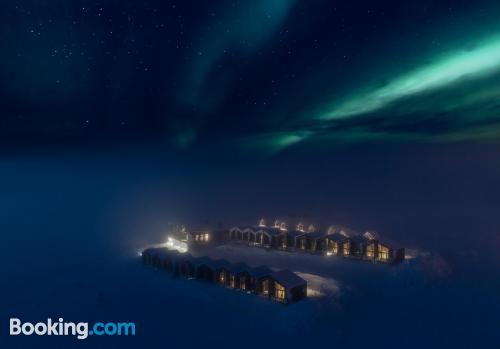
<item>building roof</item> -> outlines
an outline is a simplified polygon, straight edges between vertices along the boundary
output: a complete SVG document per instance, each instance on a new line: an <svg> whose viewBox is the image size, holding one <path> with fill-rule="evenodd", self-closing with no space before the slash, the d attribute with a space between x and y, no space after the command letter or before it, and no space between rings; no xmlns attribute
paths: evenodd
<svg viewBox="0 0 500 349"><path fill-rule="evenodd" d="M293 231L287 231L287 236L292 237L297 237L307 234L306 232L295 230L291 230Z"/></svg>
<svg viewBox="0 0 500 349"><path fill-rule="evenodd" d="M231 264L228 268L229 271L235 274L237 274L243 272L248 272L251 268L246 263L240 262L239 263Z"/></svg>
<svg viewBox="0 0 500 349"><path fill-rule="evenodd" d="M350 237L350 239L354 242L359 244L368 243L370 240L365 237L361 235L355 235Z"/></svg>
<svg viewBox="0 0 500 349"><path fill-rule="evenodd" d="M194 258L193 260L193 264L197 267L201 266L202 265L206 265L210 267L213 265L214 261L210 258L206 256L204 256L202 257Z"/></svg>
<svg viewBox="0 0 500 349"><path fill-rule="evenodd" d="M286 270L281 270L273 273L271 274L271 278L272 278L287 289L290 289L299 286L307 285L307 281L300 277L292 271L285 269Z"/></svg>
<svg viewBox="0 0 500 349"><path fill-rule="evenodd" d="M152 247L146 249L142 252L143 254L153 256L151 257L156 257L163 258L169 255L169 251L167 248L163 247Z"/></svg>
<svg viewBox="0 0 500 349"><path fill-rule="evenodd" d="M396 243L390 242L381 241L377 240L379 244L380 244L394 250L404 249L405 247L400 245Z"/></svg>
<svg viewBox="0 0 500 349"><path fill-rule="evenodd" d="M334 234L329 234L327 237L329 240L337 242L340 242L346 239L347 239L347 237L339 233L332 233Z"/></svg>
<svg viewBox="0 0 500 349"><path fill-rule="evenodd" d="M307 233L306 237L310 238L315 239L323 238L327 236L327 233L318 231L313 232Z"/></svg>
<svg viewBox="0 0 500 349"><path fill-rule="evenodd" d="M253 229L253 227L251 226L235 226L228 230L231 231L239 231L237 230L242 231L248 229Z"/></svg>
<svg viewBox="0 0 500 349"><path fill-rule="evenodd" d="M258 278L266 276L272 274L273 272L269 267L265 266L260 266L258 267L252 268L248 270L249 274L253 277Z"/></svg>
<svg viewBox="0 0 500 349"><path fill-rule="evenodd" d="M187 234L194 235L207 234L211 232L210 230L194 230L192 231L188 231Z"/></svg>
<svg viewBox="0 0 500 349"><path fill-rule="evenodd" d="M147 248L142 251L142 255L153 255L155 253L155 249L153 248Z"/></svg>
<svg viewBox="0 0 500 349"><path fill-rule="evenodd" d="M231 264L230 262L224 259L218 259L214 261L213 260L212 266L215 268L225 268L227 269Z"/></svg>
<svg viewBox="0 0 500 349"><path fill-rule="evenodd" d="M169 254L170 258L174 261L179 262L186 260L193 260L194 258L191 254L187 253L181 253L175 250L171 250Z"/></svg>
<svg viewBox="0 0 500 349"><path fill-rule="evenodd" d="M266 232L270 235L274 235L275 236L279 235L283 233L283 231L275 227L267 227L269 228L264 228Z"/></svg>

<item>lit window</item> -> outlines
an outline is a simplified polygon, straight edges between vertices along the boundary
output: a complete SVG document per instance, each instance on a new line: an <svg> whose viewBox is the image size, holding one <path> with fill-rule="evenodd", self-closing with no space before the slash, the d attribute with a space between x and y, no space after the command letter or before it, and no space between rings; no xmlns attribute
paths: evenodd
<svg viewBox="0 0 500 349"><path fill-rule="evenodd" d="M384 260L388 260L389 258L389 248L386 246L379 244L379 259Z"/></svg>
<svg viewBox="0 0 500 349"><path fill-rule="evenodd" d="M367 248L366 252L366 256L372 258L375 256L375 244L372 243L368 245Z"/></svg>
<svg viewBox="0 0 500 349"><path fill-rule="evenodd" d="M348 255L350 254L350 243L351 242L347 241L345 243L344 241L343 248L343 254L347 256Z"/></svg>
<svg viewBox="0 0 500 349"><path fill-rule="evenodd" d="M282 285L277 282L275 282L275 292L274 297L279 300L284 300L285 298L285 293L286 295L285 289Z"/></svg>
<svg viewBox="0 0 500 349"><path fill-rule="evenodd" d="M264 280L262 283L262 292L263 294L268 295L269 293L269 280Z"/></svg>

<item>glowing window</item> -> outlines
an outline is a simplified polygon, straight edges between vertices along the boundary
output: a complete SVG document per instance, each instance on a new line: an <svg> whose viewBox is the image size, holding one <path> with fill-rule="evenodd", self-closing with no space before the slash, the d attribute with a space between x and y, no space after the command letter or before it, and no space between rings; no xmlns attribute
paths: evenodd
<svg viewBox="0 0 500 349"><path fill-rule="evenodd" d="M350 243L351 242L347 241L343 243L343 254L345 255L349 255L350 253Z"/></svg>
<svg viewBox="0 0 500 349"><path fill-rule="evenodd" d="M372 258L375 256L375 244L372 243L368 245L367 248L366 252L366 256Z"/></svg>
<svg viewBox="0 0 500 349"><path fill-rule="evenodd" d="M283 300L285 299L285 295L286 295L285 289L282 285L277 282L275 282L275 289L274 296L276 299Z"/></svg>
<svg viewBox="0 0 500 349"><path fill-rule="evenodd" d="M263 294L268 295L269 293L269 280L264 280L262 283L262 292Z"/></svg>
<svg viewBox="0 0 500 349"><path fill-rule="evenodd" d="M379 244L379 259L384 260L388 260L389 258L389 248L386 246Z"/></svg>

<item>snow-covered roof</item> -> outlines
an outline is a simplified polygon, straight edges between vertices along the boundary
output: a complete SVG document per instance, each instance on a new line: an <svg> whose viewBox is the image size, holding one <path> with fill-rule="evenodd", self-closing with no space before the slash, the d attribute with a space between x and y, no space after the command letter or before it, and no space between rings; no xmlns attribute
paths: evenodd
<svg viewBox="0 0 500 349"><path fill-rule="evenodd" d="M258 227L254 229L254 232L257 233L261 232L269 236L275 236L279 235L283 233L284 232L279 229L274 227Z"/></svg>
<svg viewBox="0 0 500 349"><path fill-rule="evenodd" d="M314 239L317 239L322 238L327 236L327 233L318 231L314 232L307 233L306 237Z"/></svg>
<svg viewBox="0 0 500 349"><path fill-rule="evenodd" d="M228 268L231 264L230 262L224 259L218 259L214 261L213 260L212 266L215 268Z"/></svg>
<svg viewBox="0 0 500 349"><path fill-rule="evenodd" d="M250 229L254 230L253 229L253 227L249 226L236 226L232 228L228 231L242 231Z"/></svg>
<svg viewBox="0 0 500 349"><path fill-rule="evenodd" d="M193 264L197 267L201 266L202 265L206 265L210 267L212 266L214 262L211 258L204 256L202 257L194 258L193 260Z"/></svg>
<svg viewBox="0 0 500 349"><path fill-rule="evenodd" d="M261 266L257 267L249 269L249 274L253 277L258 278L272 274L273 271L270 268L266 266Z"/></svg>
<svg viewBox="0 0 500 349"><path fill-rule="evenodd" d="M229 271L235 274L241 273L242 272L247 271L251 269L252 268L245 263L241 262L238 263L232 264L228 267L228 269Z"/></svg>
<svg viewBox="0 0 500 349"><path fill-rule="evenodd" d="M307 234L306 232L296 230L292 230L287 232L287 236L292 237L299 237L299 236Z"/></svg>
<svg viewBox="0 0 500 349"><path fill-rule="evenodd" d="M368 243L370 240L365 237L361 235L355 235L350 237L350 239L354 242L359 244Z"/></svg>
<svg viewBox="0 0 500 349"><path fill-rule="evenodd" d="M143 255L149 255L153 257L157 256L155 257L163 258L167 256L168 256L170 251L166 248L162 247L151 247L153 248L148 248L143 251Z"/></svg>
<svg viewBox="0 0 500 349"><path fill-rule="evenodd" d="M307 281L303 279L291 271L286 269L285 270L281 270L273 273L271 274L271 278L278 282L278 283L282 285L287 289L291 289L295 287L300 286L307 285Z"/></svg>
<svg viewBox="0 0 500 349"><path fill-rule="evenodd" d="M193 260L194 258L191 254L187 253L181 253L175 250L170 250L169 253L171 259L178 262L186 260Z"/></svg>
<svg viewBox="0 0 500 349"><path fill-rule="evenodd" d="M335 242L340 242L348 238L346 236L339 233L328 234L328 239Z"/></svg>

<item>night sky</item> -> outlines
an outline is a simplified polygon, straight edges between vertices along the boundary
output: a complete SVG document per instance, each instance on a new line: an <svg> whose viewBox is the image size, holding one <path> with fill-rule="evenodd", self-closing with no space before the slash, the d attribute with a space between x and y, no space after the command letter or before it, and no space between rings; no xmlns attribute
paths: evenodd
<svg viewBox="0 0 500 349"><path fill-rule="evenodd" d="M500 3L496 1L334 1L308 1L274 0L204 2L196 1L6 1L0 14L0 132L3 143L26 146L111 142L160 141L175 149L204 148L214 145L261 154L273 154L291 147L302 149L327 148L339 143L372 141L435 142L496 142L500 135Z"/></svg>
<svg viewBox="0 0 500 349"><path fill-rule="evenodd" d="M235 348L254 348L257 342L276 348L362 347L379 348L491 348L500 342L500 232L500 0L341 1L323 0L174 1L158 0L27 0L2 2L0 13L0 270L0 348L82 348L75 338L5 337L8 317L20 317L29 322L62 316L70 320L137 321L140 336L88 341L91 348ZM169 226L180 223L194 230L254 224L261 218L284 220L291 226L299 221L322 228L338 224L360 232L374 229L386 242L405 247L412 257L397 267L368 263L290 254L273 263L276 254L261 251L254 264L277 263L295 271L322 275L340 284L341 296L310 299L289 307L278 307L258 297L226 296L225 290L185 280L173 280L138 263L138 250L165 240Z"/></svg>

